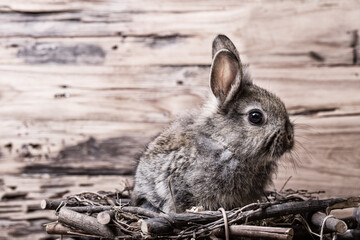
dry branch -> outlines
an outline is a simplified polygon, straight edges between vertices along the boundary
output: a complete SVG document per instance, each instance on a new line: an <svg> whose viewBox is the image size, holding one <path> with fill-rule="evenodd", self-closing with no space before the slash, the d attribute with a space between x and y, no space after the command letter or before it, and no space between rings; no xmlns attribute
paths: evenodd
<svg viewBox="0 0 360 240"><path fill-rule="evenodd" d="M114 239L116 237L115 236L111 230L105 225L103 225L97 222L96 218L75 212L65 207L64 207L59 210L58 220L59 222L80 230L89 234L93 235L110 239Z"/></svg>
<svg viewBox="0 0 360 240"><path fill-rule="evenodd" d="M77 207L78 203L66 203L66 207L71 210L80 213L96 213L104 211L115 210L119 210L148 217L157 217L159 214L155 212L142 208L130 206L111 206L107 205L97 206L89 205L91 206L78 206ZM55 210L60 206L61 202L67 201L65 200L42 200L40 204L41 209L48 210Z"/></svg>
<svg viewBox="0 0 360 240"><path fill-rule="evenodd" d="M223 214L219 211L210 211L183 213L157 213L143 208L124 205L117 199L111 198L111 194L100 194L87 192L70 197L66 200L46 200L42 207L46 209L50 208L59 211L58 220L61 224L53 228L53 232L84 234L112 239L116 236L123 238L135 238L148 237L155 238L180 239L196 237L204 237L212 235L223 236L224 224ZM306 232L299 221L294 221L300 217L319 211L326 211L330 209L360 206L360 197L337 198L322 200L314 200L312 194L313 193L289 190L281 193L271 192L267 202L250 204L242 208L226 212L230 235L251 238L286 239L291 239L297 236L301 236L301 232L297 233L299 229ZM346 224L340 220L327 218L326 227L324 233L336 232L344 232ZM359 226L355 217L346 219L355 227ZM314 213L313 219L319 218L323 219L324 214ZM286 228L273 227L277 223L283 224ZM66 205L59 208L60 201L66 201ZM240 225L247 223L251 225ZM257 224L262 226L252 226Z"/></svg>
<svg viewBox="0 0 360 240"><path fill-rule="evenodd" d="M123 211L128 212L134 214L140 215L152 218L158 217L159 215L160 214L143 208L138 207L126 206L121 208Z"/></svg>
<svg viewBox="0 0 360 240"><path fill-rule="evenodd" d="M65 226L62 224L58 222L54 222L46 224L46 231L48 234L52 234L65 235L75 234L79 233L80 234L84 234L84 232L80 231L76 231L72 229L69 227Z"/></svg>
<svg viewBox="0 0 360 240"><path fill-rule="evenodd" d="M231 236L242 237L246 237L274 239L289 240L293 238L294 232L292 228L267 227L254 226L248 225L233 225L229 227L230 235ZM222 229L217 229L213 231L214 235L220 237L224 237L224 230Z"/></svg>
<svg viewBox="0 0 360 240"><path fill-rule="evenodd" d="M55 210L61 206L65 206L65 203L68 206L74 206L79 205L74 203L68 202L68 201L64 199L56 200L47 200L43 199L45 200L41 200L40 204L40 208L44 210Z"/></svg>
<svg viewBox="0 0 360 240"><path fill-rule="evenodd" d="M250 221L279 216L280 215L298 214L301 213L312 212L324 210L330 207L332 207L333 210L335 205L342 206L346 205L349 207L355 207L360 206L360 197L351 197L347 198L335 198L323 200L310 200L299 202L292 202L274 205L260 211L248 217L249 222ZM243 220L239 222L244 222L244 218Z"/></svg>
<svg viewBox="0 0 360 240"><path fill-rule="evenodd" d="M327 215L321 212L317 212L312 215L311 220L312 223L319 228L321 228L325 220L325 229L329 230L333 232L344 233L346 232L348 228L345 222L334 217L330 217L326 219Z"/></svg>
<svg viewBox="0 0 360 240"><path fill-rule="evenodd" d="M74 211L79 212L99 212L104 211L110 209L111 206L106 205L104 206L95 206L91 205L87 206L81 206L81 202L73 202L66 200L68 199L54 200L45 200L45 199L40 201L40 208L44 210L55 210L59 208L61 206L71 207L75 209ZM121 199L120 201L124 204L127 204L131 201L127 199ZM80 207L78 208L75 207ZM87 208L84 207L89 207Z"/></svg>
<svg viewBox="0 0 360 240"><path fill-rule="evenodd" d="M166 217L155 217L157 218L152 218L145 220L140 220L141 226L141 230L144 234L149 235L154 234L152 233L161 234L168 234L172 232L173 232L173 227L172 225Z"/></svg>
<svg viewBox="0 0 360 240"><path fill-rule="evenodd" d="M351 202L353 207L358 206L360 202L360 197L354 197L352 198L337 198L322 200L311 200L299 202L292 202L273 205L265 208L261 208L261 203L257 210L253 210L242 212L232 213L234 212L227 212L228 218L230 223L236 223L240 224L246 221L252 221L274 217L277 217L286 215L304 213L324 210L336 204L342 207L341 203L347 203ZM162 220L158 219L155 221L145 221L148 229L150 233L157 234L161 233L162 229L167 229L169 224L179 228L188 225L189 223L204 224L218 220L222 218L222 214L217 211L203 211L205 212L193 213L170 213L165 216L160 216L157 218L163 218Z"/></svg>
<svg viewBox="0 0 360 240"><path fill-rule="evenodd" d="M105 211L110 211L108 210L114 209L114 206L78 206L76 207L66 207L69 209L76 212L81 213L97 213Z"/></svg>

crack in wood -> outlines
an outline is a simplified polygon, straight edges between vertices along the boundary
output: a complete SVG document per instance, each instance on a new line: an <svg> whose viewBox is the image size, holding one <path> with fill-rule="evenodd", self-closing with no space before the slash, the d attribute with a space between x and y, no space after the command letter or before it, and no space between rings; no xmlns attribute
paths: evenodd
<svg viewBox="0 0 360 240"><path fill-rule="evenodd" d="M300 110L296 111L296 110L290 112L289 115L294 116L303 115L307 116L308 115L315 115L322 112L332 112L337 110L339 108L333 107L323 107L321 108L313 108Z"/></svg>
<svg viewBox="0 0 360 240"><path fill-rule="evenodd" d="M58 176L70 175L91 176L96 176L103 175L107 176L111 175L122 176L129 176L134 174L135 169L130 169L110 167L105 167L91 168L81 167L59 166L52 166L48 164L34 164L23 167L21 171L26 174L46 174Z"/></svg>
<svg viewBox="0 0 360 240"><path fill-rule="evenodd" d="M100 160L104 162L117 162L120 164L122 160L136 159L140 157L140 154L146 144L150 139L146 138L133 137L129 136L123 136L115 138L110 138L103 140L99 141L92 137L85 141L72 146L68 146L62 149L54 160L57 162L61 162L63 163L68 162L73 163L76 158L76 162L89 161L93 160L94 161Z"/></svg>
<svg viewBox="0 0 360 240"><path fill-rule="evenodd" d="M28 15L32 15L36 16L43 15L48 15L64 13L76 13L83 12L79 9L80 10L74 9L68 9L50 10L41 9L37 10L23 10L15 9L11 7L6 5L2 5L1 7L0 5L0 13L18 13ZM8 10L5 10L6 9Z"/></svg>
<svg viewBox="0 0 360 240"><path fill-rule="evenodd" d="M54 63L59 64L83 64L96 65L103 64L106 56L106 53L103 48L97 45L91 44L80 43L72 45L67 45L60 43L36 43L29 46L24 46L20 47L17 53L17 57L25 59L25 62L31 64L50 64Z"/></svg>
<svg viewBox="0 0 360 240"><path fill-rule="evenodd" d="M148 34L125 34L121 32L118 32L118 35L123 37L124 38L130 37L145 38L149 38L161 40L171 40L175 38L185 38L194 37L194 35L186 34L175 33L171 34L158 34L154 33Z"/></svg>
<svg viewBox="0 0 360 240"><path fill-rule="evenodd" d="M322 64L317 67L335 67L333 68L338 67L352 67L355 65L352 63L336 63L332 64Z"/></svg>
<svg viewBox="0 0 360 240"><path fill-rule="evenodd" d="M136 38L140 38L144 39L144 42L148 47L153 48L158 48L173 44L177 44L185 39L192 37L194 37L194 35L186 34L175 33L171 34L157 34L153 33L147 34L125 34L122 32L117 32L117 35L125 39L126 38L131 38L129 37Z"/></svg>
<svg viewBox="0 0 360 240"><path fill-rule="evenodd" d="M350 47L354 48L358 46L359 42L359 39L358 30L354 30L353 32L352 30L352 41Z"/></svg>
<svg viewBox="0 0 360 240"><path fill-rule="evenodd" d="M325 58L318 53L314 51L310 51L309 54L310 57L315 60L320 62L324 62L325 60Z"/></svg>
<svg viewBox="0 0 360 240"><path fill-rule="evenodd" d="M346 113L332 114L328 114L320 117L323 117L321 118L337 117L347 117L356 116L360 116L360 112L355 112L351 113Z"/></svg>
<svg viewBox="0 0 360 240"><path fill-rule="evenodd" d="M352 31L352 41L350 46L354 49L352 49L353 57L353 65L356 65L358 62L358 53L359 37L358 32L359 31L356 30Z"/></svg>
<svg viewBox="0 0 360 240"><path fill-rule="evenodd" d="M177 68L181 69L179 68L192 67L196 67L201 68L210 69L211 65L212 64L174 64L172 65L168 64L159 64L155 66L163 67L166 68L164 67L173 68Z"/></svg>
<svg viewBox="0 0 360 240"><path fill-rule="evenodd" d="M277 53L273 55L281 56L300 57L308 56L313 59L319 62L324 62L326 58L319 53L315 51L309 51L308 53L304 52L299 52L291 53L293 52L287 53Z"/></svg>

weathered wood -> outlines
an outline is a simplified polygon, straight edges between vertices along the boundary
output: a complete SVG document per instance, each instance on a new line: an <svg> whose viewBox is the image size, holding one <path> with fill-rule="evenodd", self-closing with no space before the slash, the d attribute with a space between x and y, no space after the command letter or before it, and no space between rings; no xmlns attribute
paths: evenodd
<svg viewBox="0 0 360 240"><path fill-rule="evenodd" d="M90 8L95 14L85 10L52 12L52 14L42 7L35 12L39 14L23 13L8 11L1 20L12 26L1 32L6 37L30 37L35 36L39 38L54 37L74 42L76 37L87 38L96 38L91 42L98 42L105 37L110 37L111 45L104 48L110 52L120 52L120 55L112 54L111 59L119 59L124 61L153 63L162 59L166 59L171 62L179 61L192 64L207 61L206 44L200 44L208 36L224 31L236 38L245 38L239 49L250 55L257 64L285 66L312 65L353 65L352 32L357 29L356 20L358 13L358 2L350 0L348 4L331 3L315 5L307 3L292 4L280 2L273 3L264 2L260 5L240 2L227 4L231 9L225 9L213 1L205 6L213 11L205 10L197 5L189 2L189 12L184 9L177 11L176 18L172 17L176 3L164 4L164 9L154 11L152 4L136 4L137 14L134 18L131 10L127 9L128 4L123 5L116 3L117 8L108 9L109 3L103 3L108 7ZM169 58L170 51L178 45L185 46L182 51L177 51L177 58ZM118 46L115 51L112 48L118 39L126 43L123 47ZM206 25L201 22L194 23L193 19L198 19L199 15L208 20ZM151 58L146 54L139 54L140 50L155 54L160 57ZM315 26L306 24L316 21L320 18L326 20ZM297 30L290 33L286 30L293 26L297 26ZM49 27L43 28L39 27L44 21L48 22ZM29 28L24 22L33 21L33 27ZM153 49L140 48L137 44L141 44ZM179 21L183 22L174 29L174 23ZM342 16L342 21L335 21L336 16ZM87 4L82 3L82 9L88 8ZM140 24L146 20L146 25ZM123 59L124 54L129 57ZM14 21L20 19L24 21ZM159 21L164 23L159 25Z"/></svg>
<svg viewBox="0 0 360 240"><path fill-rule="evenodd" d="M243 223L246 221L254 221L262 219L287 215L318 211L327 209L330 206L338 205L340 209L344 206L351 207L355 207L360 205L360 197L355 197L353 198L338 198L322 200L311 200L300 202L292 202L281 204L273 205L265 208L260 211L248 211L237 213L235 219L229 219L229 223ZM169 213L165 216L160 216L154 219L149 219L142 221L141 228L148 233L159 234L166 230L170 230L171 226L175 227L186 226L189 222L201 224L212 222L220 219L223 217L221 213L217 211L204 211L206 212L192 213ZM226 212L230 215L234 213Z"/></svg>
<svg viewBox="0 0 360 240"><path fill-rule="evenodd" d="M47 200L43 199L45 200L41 200L40 205L41 209L46 210L44 209L51 210L55 210L60 207L60 205L64 206L65 205L65 201L63 200Z"/></svg>
<svg viewBox="0 0 360 240"><path fill-rule="evenodd" d="M133 214L145 216L146 217L155 218L159 216L159 213L154 212L147 209L142 208L138 207L128 206L118 207L120 206L111 206L107 205L103 206L75 206L79 204L71 203L66 203L66 208L79 213L98 213L103 211L107 212L111 210L121 211L128 212ZM40 206L41 204L41 209L53 210L57 210L60 206L61 203L64 203L63 200L42 200ZM129 203L129 199L124 199L120 201L124 203Z"/></svg>
<svg viewBox="0 0 360 240"><path fill-rule="evenodd" d="M115 207L111 206L79 206L77 207L68 207L68 209L69 209L76 212L81 213L98 213L104 211L110 210Z"/></svg>
<svg viewBox="0 0 360 240"><path fill-rule="evenodd" d="M151 211L147 209L142 208L138 207L126 206L121 208L123 209L123 210L130 213L145 216L151 218L155 218L159 216L159 214L155 212Z"/></svg>
<svg viewBox="0 0 360 240"><path fill-rule="evenodd" d="M174 229L171 222L170 223L169 219L162 217L157 217L155 218L151 218L144 220L140 220L141 231L145 234L147 235L156 234L161 235L163 234L164 235L172 233Z"/></svg>
<svg viewBox="0 0 360 240"><path fill-rule="evenodd" d="M114 215L115 215L113 211L103 211L105 212L100 212L97 216L97 221L102 224L105 225L110 223L114 217Z"/></svg>
<svg viewBox="0 0 360 240"><path fill-rule="evenodd" d="M348 228L345 222L334 217L330 217L326 219L325 226L326 229L331 231L340 233L344 233L346 232ZM311 221L316 227L321 228L324 223L324 221L327 216L327 215L321 212L315 212L311 217Z"/></svg>
<svg viewBox="0 0 360 240"><path fill-rule="evenodd" d="M3 200L20 199L18 198L23 199L27 196L28 192L22 191L11 191L7 192L4 192L0 193L0 199Z"/></svg>
<svg viewBox="0 0 360 240"><path fill-rule="evenodd" d="M233 237L244 237L255 238L276 239L289 240L293 238L294 232L292 228L287 228L269 227L265 227L246 225L231 225L233 226L229 226L230 235ZM224 230L222 229L217 229L213 231L213 235L220 237L224 237Z"/></svg>
<svg viewBox="0 0 360 240"><path fill-rule="evenodd" d="M79 233L83 233L70 228L61 224L62 223L56 222L51 222L53 223L48 223L45 228L47 233L50 234L67 235L69 235Z"/></svg>
<svg viewBox="0 0 360 240"><path fill-rule="evenodd" d="M302 151L299 146L298 152L304 164L299 168L293 181L289 182L292 188L294 184L310 186L313 189L318 189L320 185L327 190L329 195L335 194L339 195L347 192L356 191L356 187L352 182L356 181L359 175L356 167L358 152L359 151L355 143L359 140L358 130L358 116L349 116L358 110L356 108L348 109L342 107L333 111L315 113L314 115L308 115L304 117L301 114L296 116L299 125L304 124L313 126L314 130L303 133L298 131L299 140L309 153ZM155 109L163 109L160 103L152 105L148 104L157 100L150 98L144 99L142 103L132 107L138 114L132 115L125 111L119 114L126 115L130 118L140 122L133 124L126 123L124 119L115 117L111 108L106 111L117 120L117 122L93 119L90 121L83 120L71 121L72 107L68 106L70 110L62 109L70 115L58 118L58 121L65 121L66 129L79 129L83 125L89 126L84 130L70 131L63 132L63 128L56 122L48 122L49 131L61 132L52 136L53 141L57 144L47 143L45 139L41 140L44 144L42 150L34 150L33 155L40 151L43 164L25 168L27 173L39 173L43 166L45 173L53 174L57 171L62 172L66 172L66 168L63 163L61 168L50 167L44 157L47 153L47 148L51 148L50 155L54 155L61 150L62 145L61 141L66 138L69 145L88 140L80 135L86 130L87 134L98 134L104 136L113 134L113 132L132 131L133 140L139 139L140 131L148 131L155 132L166 126L166 123L160 123L160 116L164 113L163 121L167 121L182 110L172 107L177 106L187 97L168 97L164 95L164 99L161 103L165 102L166 98L174 101L171 105L166 104L166 111L158 111ZM302 102L308 105L315 101L321 105L331 104L336 107L338 103L345 106L358 101L357 86L357 81L351 80L349 85L343 91L350 92L349 97L343 98L338 94L336 89L332 87L327 89L320 95L315 95L306 99ZM94 173L99 169L104 169L104 173L109 173L116 174L114 170L110 171L113 165L105 161L90 165L81 164L74 164L67 163L69 169L68 174L79 174ZM280 88L282 81L276 82L276 78L282 75L293 76L295 81L296 75L304 75L304 79L311 76L311 71L297 71L291 69L275 75L268 80L272 82L273 87L279 88L278 92L287 92ZM20 139L15 135L16 130L8 129L6 135L13 136L14 150L10 156L5 151L3 157L10 160L14 157L22 157L15 153L15 149L20 149L26 140L26 136ZM308 107L300 108L296 108L298 94L293 91L286 93L284 97L291 100L286 101L291 107L290 112L296 112L309 109ZM326 181L331 176L337 178L339 183L345 183L343 187L336 189L327 187L330 183ZM38 113L43 112L38 106L45 106L39 101L30 107L39 108L27 117L33 121L39 118ZM333 167L345 153L348 157L345 164L341 164L341 171L335 171ZM323 86L333 86L333 81L339 81L336 77L326 81L327 75L319 79L320 82L325 81ZM92 116L98 116L102 113L94 107L90 108L83 107L90 110L83 113ZM103 112L106 105L111 104L111 100L121 93L121 91L114 91L109 97L109 102L104 102ZM279 179L275 182L283 182L286 177L287 172L280 168ZM33 131L45 131L42 125L34 124L29 128ZM19 122L5 121L1 123L5 130L7 125L23 125ZM98 104L96 96L89 102L85 97L79 100L95 105ZM148 114L139 114L145 109L139 107L141 104L149 109L154 109L154 112L148 112ZM306 92L314 83L309 81L300 92ZM338 149L338 138L341 138L347 147ZM343 76L344 71L325 69L335 76L336 71L340 72L338 76ZM120 106L132 103L130 101L120 101L112 104ZM64 104L60 102L48 108L59 109L57 108ZM21 102L15 102L11 109L17 109ZM20 109L15 115L28 112L26 109ZM97 127L99 124L108 126L100 131ZM355 76L356 72L351 72L351 68L348 68L349 76ZM3 116L11 117L4 108ZM314 183L308 181L310 175L314 177ZM114 143L120 144L121 139L114 139ZM326 100L329 93L330 93L332 100ZM270 70L263 73L271 76ZM27 127L23 127L21 131L27 131ZM143 92L139 92L138 95L147 95ZM303 137L309 140L301 142ZM175 85L176 73L173 78ZM158 125L150 122L159 122ZM328 149L337 149L335 152ZM131 97L129 92L126 97ZM347 175L341 174L348 171ZM141 145L137 148L141 151ZM41 77L40 73L35 76ZM127 85L130 86L130 79ZM103 159L110 159L104 156ZM11 101L6 104L11 105ZM289 174L294 174L291 170ZM102 114L104 117L109 115ZM349 130L344 131L345 127ZM147 137L150 141L151 136ZM312 158L308 157L311 153ZM207 76L205 73L203 79ZM159 68L158 72L162 72ZM97 91L95 87L93 91ZM328 139L325 143L324 139Z"/></svg>
<svg viewBox="0 0 360 240"><path fill-rule="evenodd" d="M337 2L331 1L299 1L295 2L277 1L246 2L242 1L159 1L88 1L72 0L56 1L46 0L36 1L2 0L0 8L0 108L0 186L7 192L27 192L27 196L15 195L23 200L12 215L0 210L5 227L0 227L0 237L11 238L6 234L14 226L37 225L35 218L48 219L53 217L34 209L26 210L28 204L46 198L58 198L85 190L114 189L122 185L116 174L131 174L138 156L148 141L178 115L200 105L207 91L211 41L216 33L228 34L235 42L245 63L250 63L254 82L273 91L284 100L293 121L297 123L296 136L298 143L293 157L302 161L296 172L288 169L292 165L283 160L274 184L279 189L289 176L294 176L287 186L295 189L326 190L326 196L340 197L359 193L360 171L359 167L360 113L358 42L355 35L358 28L359 2L355 0ZM38 232L21 238L27 240L45 237ZM83 146L91 137L97 141ZM99 178L98 173L108 176ZM6 201L18 202L17 198ZM50 181L53 187L46 187ZM92 174L88 179L84 174Z"/></svg>
<svg viewBox="0 0 360 240"><path fill-rule="evenodd" d="M114 235L111 229L110 229L105 225L98 223L96 218L75 212L70 210L65 207L64 207L59 210L58 220L59 222L70 226L90 234L92 235L99 236L106 238L113 239Z"/></svg>
<svg viewBox="0 0 360 240"><path fill-rule="evenodd" d="M91 206L93 205L87 206L79 206L80 204L79 203L71 202L66 202L66 200L41 200L41 204L40 202L41 209L53 210L57 210L60 206L61 207L65 206L73 211L79 212L80 213L89 212L94 213L108 210L112 208L117 208L113 206ZM120 199L119 202L126 204L130 202L130 199Z"/></svg>
<svg viewBox="0 0 360 240"><path fill-rule="evenodd" d="M0 217L1 221L0 232L0 237L7 239L13 239L17 238L27 240L41 239L49 236L43 229L43 224L56 220L56 216L54 212L41 210L40 205L41 198L57 198L59 199L67 197L64 195L57 195L67 189L66 195L82 192L85 190L96 192L100 190L109 191L114 191L114 186L121 191L126 187L126 179L131 186L132 182L131 178L126 178L119 176L66 176L65 178L61 176L55 176L49 177L38 175L35 176L27 175L18 176L5 174L0 177L2 186L7 189L15 186L17 190L29 192L26 199L15 199L4 201L0 201ZM6 210L17 210L10 212Z"/></svg>
<svg viewBox="0 0 360 240"><path fill-rule="evenodd" d="M81 213L96 213L104 211L115 210L117 210L127 212L134 214L141 215L146 217L155 218L159 216L159 214L143 208L130 206L119 207L117 206L85 206L71 207L71 206L66 208L76 212Z"/></svg>

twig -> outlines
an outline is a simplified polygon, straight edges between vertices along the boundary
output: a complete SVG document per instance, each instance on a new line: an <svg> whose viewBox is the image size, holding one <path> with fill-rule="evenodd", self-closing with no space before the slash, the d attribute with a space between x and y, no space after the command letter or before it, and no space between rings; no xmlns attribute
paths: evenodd
<svg viewBox="0 0 360 240"><path fill-rule="evenodd" d="M108 211L115 208L112 206L80 206L76 207L66 207L69 209L76 212L81 213L98 213L104 211Z"/></svg>
<svg viewBox="0 0 360 240"><path fill-rule="evenodd" d="M210 211L183 213L158 213L140 207L124 206L110 193L104 195L87 193L71 196L64 200L43 200L40 206L44 209L58 209L58 227L53 227L58 233L71 234L89 235L112 239L116 237L117 239L128 238L154 237L158 238L177 239L205 237L215 233L221 235L225 224L224 213L228 222L230 235L237 236L266 238L291 239L294 234L290 230L285 233L280 231L287 231L283 228L274 232L275 228L258 229L255 231L256 226L234 225L235 224L259 224L258 220L268 225L281 223L296 228L299 224L297 219L305 213L311 213L319 211L330 211L331 209L355 207L360 205L360 197L325 199L327 200L314 200L312 194L305 190L294 191L288 190L281 193L275 192L270 193L268 202L260 202L252 203L239 209L224 212L215 211ZM324 233L334 231L329 225L334 218L329 218L324 222ZM334 228L339 232L344 232L344 225L335 224ZM349 220L355 228L358 225L354 217ZM308 228L311 233L320 236ZM302 201L300 200L310 198L310 200ZM90 215L97 215L98 219Z"/></svg>
<svg viewBox="0 0 360 240"><path fill-rule="evenodd" d="M137 207L127 206L125 206L121 208L124 212L128 212L134 214L145 216L151 218L158 217L159 215L160 214L143 208Z"/></svg>
<svg viewBox="0 0 360 240"><path fill-rule="evenodd" d="M347 230L348 229L346 224L345 222L334 217L330 217L332 218L328 218L325 223L325 229L335 232L341 233L345 233ZM324 221L327 216L326 214L319 212L317 212L313 214L311 218L311 222L317 227L320 228L324 222Z"/></svg>
<svg viewBox="0 0 360 240"><path fill-rule="evenodd" d="M291 180L292 176L290 176L285 182L281 188L279 192L282 192L285 187L290 180Z"/></svg>
<svg viewBox="0 0 360 240"><path fill-rule="evenodd" d="M259 209L255 211L249 210L251 211L240 212L234 216L234 214L228 214L229 223L236 223L240 224L245 222L246 220L251 221L280 216L294 214L324 210L334 205L343 206L345 205L354 207L359 205L360 201L360 197L354 197L352 198L338 198L323 200L311 200L299 202L292 202L273 205L263 209ZM163 220L158 219L155 221L150 220L145 222L150 233L157 234L162 233L162 229L168 229L167 225L171 224L175 227L181 227L186 226L190 223L203 224L216 221L222 218L222 214L217 211L204 211L206 212L194 213L170 213L165 216L160 216Z"/></svg>
<svg viewBox="0 0 360 240"><path fill-rule="evenodd" d="M292 228L267 227L254 226L248 225L233 225L229 227L231 237L250 237L259 238L276 239L289 240L293 238L294 232ZM223 229L217 229L213 231L214 235L220 237L224 237L224 233Z"/></svg>
<svg viewBox="0 0 360 240"><path fill-rule="evenodd" d="M79 213L96 213L104 211L108 211L113 209L115 210L127 212L148 217L155 217L159 216L159 214L155 212L142 208L138 207L126 206L120 207L122 206L111 206L107 205L101 206L92 206L94 205L86 206L79 206L78 207L79 203L66 202L66 200L42 200L40 205L42 209L52 210L56 210L60 205L62 202L65 203L67 208Z"/></svg>
<svg viewBox="0 0 360 240"><path fill-rule="evenodd" d="M69 226L73 227L82 231L90 234L93 235L110 239L114 239L114 235L112 231L105 225L103 225L97 222L96 218L75 212L65 207L64 207L60 209L58 217L58 221Z"/></svg>
<svg viewBox="0 0 360 240"><path fill-rule="evenodd" d="M91 235L79 230L75 230L61 224L62 223L57 222L54 222L46 224L46 231L48 234L67 235L74 235L92 237L97 237L99 236L93 235Z"/></svg>

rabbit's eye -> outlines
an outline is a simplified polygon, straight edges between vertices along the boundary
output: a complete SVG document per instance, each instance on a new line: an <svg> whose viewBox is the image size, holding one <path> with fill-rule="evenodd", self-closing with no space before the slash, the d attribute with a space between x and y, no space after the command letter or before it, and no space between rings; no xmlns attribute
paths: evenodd
<svg viewBox="0 0 360 240"><path fill-rule="evenodd" d="M264 121L264 117L261 111L256 109L255 110L251 110L249 113L248 118L250 122L251 123L257 125L259 125L263 124Z"/></svg>

